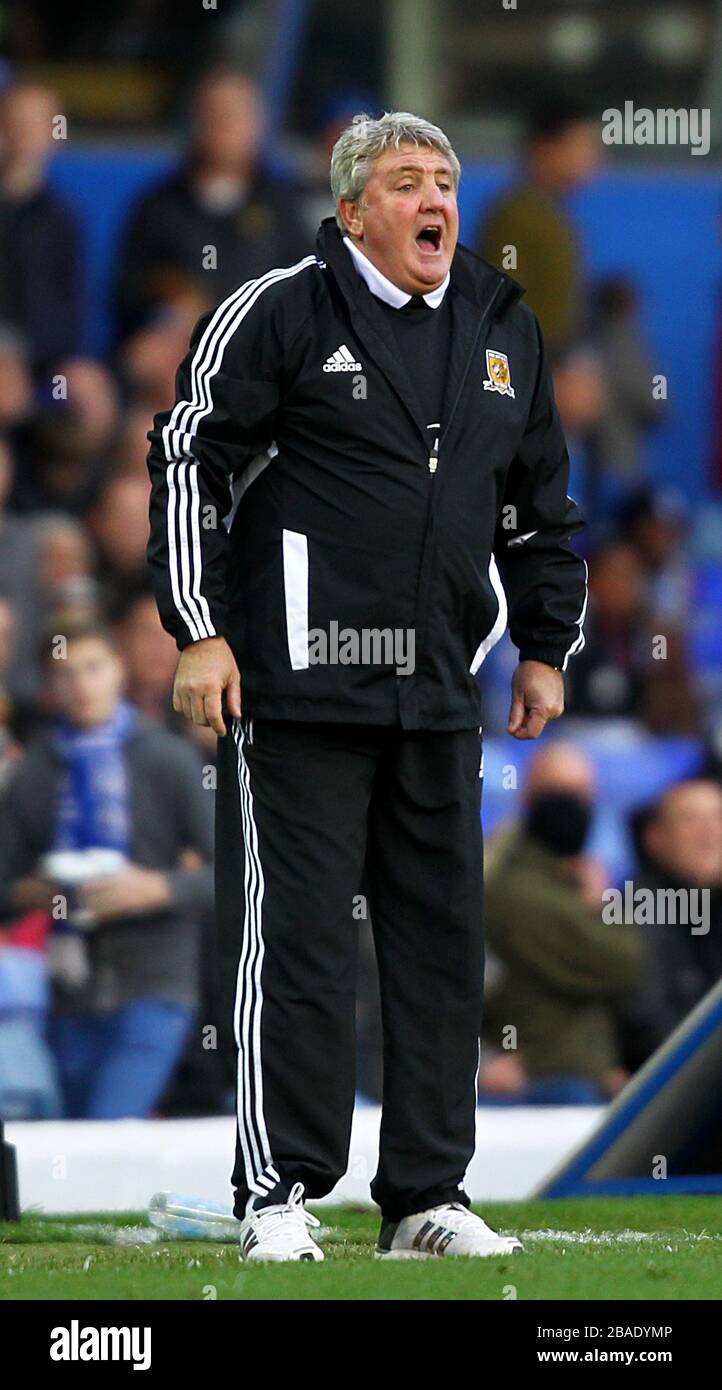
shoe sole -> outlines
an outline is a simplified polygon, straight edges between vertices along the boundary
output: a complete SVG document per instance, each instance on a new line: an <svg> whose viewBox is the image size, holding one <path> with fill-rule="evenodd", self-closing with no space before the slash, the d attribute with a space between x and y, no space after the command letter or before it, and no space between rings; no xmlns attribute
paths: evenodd
<svg viewBox="0 0 722 1390"><path fill-rule="evenodd" d="M524 1253L524 1248L520 1243L515 1245L501 1249L493 1249L486 1251L478 1251L465 1255L437 1255L433 1252L402 1249L394 1250L384 1250L376 1249L375 1254L376 1259L412 1259L467 1258L489 1258Z"/></svg>
<svg viewBox="0 0 722 1390"><path fill-rule="evenodd" d="M299 1254L287 1254L289 1255L275 1254L257 1255L251 1254L247 1256L240 1255L241 1262L256 1263L295 1262L309 1262L318 1263L322 1262L324 1258L323 1254L316 1255L310 1252L303 1252Z"/></svg>

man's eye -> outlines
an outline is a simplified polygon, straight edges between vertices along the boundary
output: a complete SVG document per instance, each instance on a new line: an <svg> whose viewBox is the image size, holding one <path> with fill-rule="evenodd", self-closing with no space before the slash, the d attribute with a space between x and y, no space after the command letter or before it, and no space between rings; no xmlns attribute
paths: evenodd
<svg viewBox="0 0 722 1390"><path fill-rule="evenodd" d="M397 191L412 191L414 186L410 183L407 183L399 187Z"/></svg>

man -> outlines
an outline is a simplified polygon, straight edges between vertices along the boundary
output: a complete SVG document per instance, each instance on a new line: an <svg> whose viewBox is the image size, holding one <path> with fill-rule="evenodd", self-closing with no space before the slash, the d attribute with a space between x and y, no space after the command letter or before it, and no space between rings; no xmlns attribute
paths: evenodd
<svg viewBox="0 0 722 1390"><path fill-rule="evenodd" d="M186 740L151 723L120 697L125 673L111 637L96 623L79 624L65 631L67 650L53 648L47 672L54 717L48 729L36 735L14 769L0 801L0 923L35 911L53 915L49 962L54 981L52 1037L67 1117L75 1118L147 1117L159 1102L189 1035L197 1002L199 925L212 900L212 820L200 761ZM66 914L58 916L58 893L67 901Z"/></svg>
<svg viewBox="0 0 722 1390"><path fill-rule="evenodd" d="M124 244L119 291L119 314L124 338L173 306L181 307L190 292L201 286L211 304L229 292L239 281L295 259L307 242L300 205L289 189L262 169L260 157L265 117L260 93L251 79L228 71L210 74L201 84L195 97L191 151L180 169L148 192L131 219Z"/></svg>
<svg viewBox="0 0 722 1390"><path fill-rule="evenodd" d="M13 486L14 462L7 442L0 436L0 595L8 600L14 610L12 654L6 676L9 691L14 700L32 702L38 694L39 674L37 650L43 615L43 596L40 572L40 548L38 530L31 520L14 514L7 509L6 504Z"/></svg>
<svg viewBox="0 0 722 1390"><path fill-rule="evenodd" d="M587 759L575 746L556 739L533 760L525 790L522 825L500 835L487 863L485 913L488 943L500 962L499 980L486 999L485 1041L520 1062L518 1087L512 1074L512 1100L529 1104L569 1104L604 1103L627 1082L617 1038L617 1013L639 981L641 947L634 926L605 926L601 913L605 876L602 864L583 852L592 814L595 791L594 771ZM504 1052L506 1027L516 1025L518 1051Z"/></svg>
<svg viewBox="0 0 722 1390"><path fill-rule="evenodd" d="M497 201L486 219L480 243L482 253L494 266L508 266L508 247L516 248L516 269L526 288L527 301L539 318L548 352L555 354L570 346L580 329L582 298L582 264L576 231L564 206L564 198L591 176L599 160L599 138L595 125L582 108L556 98L539 103L530 123L526 168L520 182Z"/></svg>
<svg viewBox="0 0 722 1390"><path fill-rule="evenodd" d="M642 986L626 1013L626 1030L633 1059L640 1064L659 1047L722 976L722 791L716 781L700 775L669 786L653 805L636 814L634 828L638 849L639 867L633 886L655 906L647 911L647 919L639 925L645 956Z"/></svg>
<svg viewBox="0 0 722 1390"><path fill-rule="evenodd" d="M586 624L586 646L573 675L567 695L568 708L574 716L605 718L621 717L636 721L657 735L696 735L700 726L700 707L681 626L655 614L650 607L650 582L639 547L629 540L610 537L597 549L590 564L589 583L590 600ZM665 632L666 660L655 660L651 654L654 633Z"/></svg>
<svg viewBox="0 0 722 1390"><path fill-rule="evenodd" d="M52 372L80 352L82 345L83 292L79 235L73 214L48 186L49 157L60 147L53 137L53 118L59 107L52 91L34 82L20 81L11 84L0 97L0 251L0 323L5 334L14 333L22 357L36 381L50 391Z"/></svg>
<svg viewBox="0 0 722 1390"><path fill-rule="evenodd" d="M496 1254L520 1248L470 1214L462 1180L473 1150L482 980L479 689L474 675L505 625L506 589L522 660L514 678L510 732L532 738L563 710L563 665L581 643L585 569L566 543L581 523L565 492L567 462L535 321L512 281L457 246L459 161L440 129L409 113L388 113L378 121L358 117L334 146L330 176L338 213L319 229L318 255L244 285L200 326L179 377L177 406L156 418L149 460L152 481L150 563L162 618L182 649L174 691L175 708L220 734L217 807L217 908L222 935L240 950L235 1014L239 1061L236 1203L245 1258L322 1259L307 1231L301 1197L327 1194L346 1169L354 1091L355 922L364 867L379 966L385 1041L384 1107L379 1165L371 1190L383 1213L379 1255Z"/></svg>

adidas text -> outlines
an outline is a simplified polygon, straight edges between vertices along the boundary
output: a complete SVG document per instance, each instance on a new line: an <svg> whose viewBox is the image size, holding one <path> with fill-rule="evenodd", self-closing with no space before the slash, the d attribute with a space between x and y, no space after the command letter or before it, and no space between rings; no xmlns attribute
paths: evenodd
<svg viewBox="0 0 722 1390"><path fill-rule="evenodd" d="M326 361L323 366L323 372L360 372L362 368L361 364L355 360L346 345L342 344Z"/></svg>

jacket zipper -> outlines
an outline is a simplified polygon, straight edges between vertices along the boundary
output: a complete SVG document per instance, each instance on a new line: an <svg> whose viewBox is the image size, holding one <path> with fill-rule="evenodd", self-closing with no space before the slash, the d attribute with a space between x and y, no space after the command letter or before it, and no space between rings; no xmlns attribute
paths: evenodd
<svg viewBox="0 0 722 1390"><path fill-rule="evenodd" d="M434 515L434 485L437 474L441 442L447 433L463 392L469 370L480 340L488 325L495 305L502 289L501 281L495 287L481 315L465 370L463 374L444 429L436 439L429 455L427 464L430 477L427 506L426 522L422 550L422 559L421 574L417 596L417 612L422 589L425 593Z"/></svg>
<svg viewBox="0 0 722 1390"><path fill-rule="evenodd" d="M495 287L490 299L482 313L467 364L466 370L464 372L443 433L447 433L462 394L470 366L483 330L491 316L494 306L502 288L502 284L498 283ZM437 435L428 458L428 469L433 478L438 469L439 457L440 437Z"/></svg>

